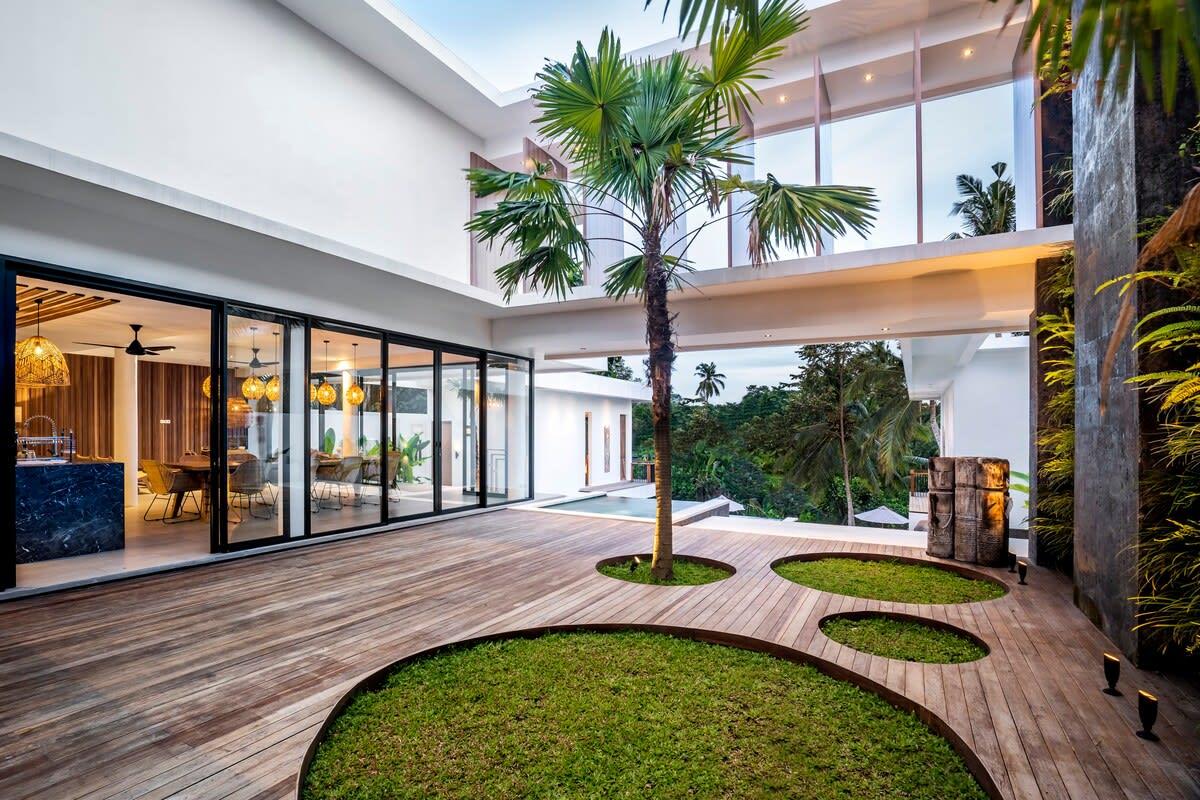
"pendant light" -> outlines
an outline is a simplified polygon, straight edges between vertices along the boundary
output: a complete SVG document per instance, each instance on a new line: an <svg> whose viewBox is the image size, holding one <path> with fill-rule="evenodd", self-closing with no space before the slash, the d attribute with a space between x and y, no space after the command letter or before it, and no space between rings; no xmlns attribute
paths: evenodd
<svg viewBox="0 0 1200 800"><path fill-rule="evenodd" d="M365 393L363 389L357 382L357 351L358 343L352 344L353 352L353 370L351 382L345 392L345 399L347 403L353 406L358 406L365 400Z"/></svg>
<svg viewBox="0 0 1200 800"><path fill-rule="evenodd" d="M59 348L48 339L40 335L40 311L43 300L38 298L35 302L37 313L37 331L35 335L17 343L15 350L15 381L18 386L34 388L44 388L65 387L70 385L70 373L65 357Z"/></svg>
<svg viewBox="0 0 1200 800"><path fill-rule="evenodd" d="M265 387L265 395L268 400L272 402L277 402L281 396L281 383L279 374L277 373L271 376ZM273 360L278 369L279 363L278 349L280 332L273 333L275 343Z"/></svg>
<svg viewBox="0 0 1200 800"><path fill-rule="evenodd" d="M211 392L212 376L208 375L202 382L201 389L204 396L211 399Z"/></svg>
<svg viewBox="0 0 1200 800"><path fill-rule="evenodd" d="M324 406L328 406L334 404L337 400L337 389L323 378L320 384L315 391L315 398L318 403ZM328 345L330 340L324 340L325 350L325 372L329 373L329 368Z"/></svg>
<svg viewBox="0 0 1200 800"><path fill-rule="evenodd" d="M244 398L251 401L257 400L263 397L265 390L264 384L254 372L253 362L257 360L256 334L257 328L251 326L252 340L251 352L252 356L251 369L251 375L242 382L241 388L241 392Z"/></svg>

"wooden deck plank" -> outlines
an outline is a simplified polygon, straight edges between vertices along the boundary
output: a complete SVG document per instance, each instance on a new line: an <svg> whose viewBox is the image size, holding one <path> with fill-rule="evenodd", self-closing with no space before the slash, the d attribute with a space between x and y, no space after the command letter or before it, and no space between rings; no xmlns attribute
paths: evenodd
<svg viewBox="0 0 1200 800"><path fill-rule="evenodd" d="M508 511L0 604L0 798L198 798L265 800L289 797L302 754L334 702L358 677L418 650L482 633L545 625L604 622L680 625L737 633L796 647L897 690L944 720L981 758L1006 798L1185 798L1198 796L1200 694L1192 681L1125 668L1123 699L1098 693L1099 652L1113 646L1074 609L1066 581L1034 567L1029 586L1017 590L1007 573L990 571L1015 590L999 600L966 606L918 606L846 598L791 584L769 569L774 558L805 552L874 552L922 558L912 549L683 528L676 530L677 551L719 559L738 568L730 579L699 587L657 587L620 583L595 572L601 557L647 551L651 528L644 524ZM833 642L817 629L826 614L864 609L905 612L957 625L984 637L992 651L983 661L959 666L924 665L879 658ZM1162 743L1148 744L1131 735L1136 723L1133 692L1144 685L1163 698Z"/></svg>

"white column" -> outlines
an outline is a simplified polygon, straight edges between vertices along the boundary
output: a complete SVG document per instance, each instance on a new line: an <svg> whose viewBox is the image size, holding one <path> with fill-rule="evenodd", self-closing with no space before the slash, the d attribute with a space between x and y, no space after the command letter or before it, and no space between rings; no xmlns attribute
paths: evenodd
<svg viewBox="0 0 1200 800"><path fill-rule="evenodd" d="M115 460L124 464L124 494L126 507L136 507L138 503L138 358L114 348L113 436Z"/></svg>

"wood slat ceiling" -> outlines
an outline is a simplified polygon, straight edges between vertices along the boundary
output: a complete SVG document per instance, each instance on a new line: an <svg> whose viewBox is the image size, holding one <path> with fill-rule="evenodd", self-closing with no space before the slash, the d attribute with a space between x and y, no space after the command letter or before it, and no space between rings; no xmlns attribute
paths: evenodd
<svg viewBox="0 0 1200 800"><path fill-rule="evenodd" d="M38 319L37 300L42 300L40 320L46 322L72 316L77 314L118 303L117 299L28 285L18 283L16 295L17 304L16 325L19 328L36 324Z"/></svg>

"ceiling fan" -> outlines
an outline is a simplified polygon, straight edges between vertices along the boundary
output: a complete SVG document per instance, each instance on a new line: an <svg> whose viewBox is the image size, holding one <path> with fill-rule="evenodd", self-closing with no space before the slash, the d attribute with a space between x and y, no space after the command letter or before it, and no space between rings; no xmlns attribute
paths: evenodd
<svg viewBox="0 0 1200 800"><path fill-rule="evenodd" d="M279 365L279 360L271 361L262 361L259 357L260 348L254 346L257 332L257 328L251 326L250 330L252 334L252 346L250 349L252 353L252 357L250 361L242 361L230 360L231 363L246 364L253 370L268 366ZM278 340L276 340L276 351L278 348ZM278 332L274 336L278 337Z"/></svg>
<svg viewBox="0 0 1200 800"><path fill-rule="evenodd" d="M123 349L125 353L135 356L158 356L160 352L174 350L175 346L168 345L160 346L144 346L139 339L139 332L143 326L139 324L130 324L129 326L133 331L134 336L132 341L127 345L108 344L89 342L74 342L76 344L94 347L108 347L118 349Z"/></svg>

